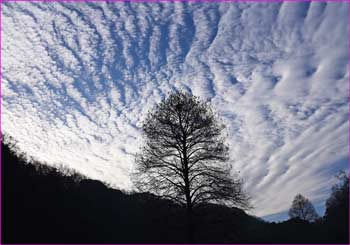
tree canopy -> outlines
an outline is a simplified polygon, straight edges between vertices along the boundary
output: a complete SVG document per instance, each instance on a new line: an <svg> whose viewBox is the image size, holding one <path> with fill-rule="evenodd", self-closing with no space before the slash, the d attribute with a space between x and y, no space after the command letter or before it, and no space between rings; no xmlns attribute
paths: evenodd
<svg viewBox="0 0 350 245"><path fill-rule="evenodd" d="M319 217L314 207L310 201L306 198L300 194L297 194L294 199L291 207L289 211L289 214L290 218L297 218L301 219L305 221L312 222L316 220Z"/></svg>
<svg viewBox="0 0 350 245"><path fill-rule="evenodd" d="M182 204L186 205L190 217L193 208L204 203L219 203L228 206L237 206L243 208L249 208L249 199L242 189L243 182L239 179L233 177L229 157L228 148L222 133L224 126L217 117L209 104L202 101L197 97L181 91L169 95L166 99L159 103L148 114L142 125L142 130L144 138L144 144L136 158L135 184L141 191L147 191Z"/></svg>

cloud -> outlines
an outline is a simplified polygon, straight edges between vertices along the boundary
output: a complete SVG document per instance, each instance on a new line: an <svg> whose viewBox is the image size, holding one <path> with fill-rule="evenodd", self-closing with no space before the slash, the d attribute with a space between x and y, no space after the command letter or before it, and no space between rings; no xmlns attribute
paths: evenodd
<svg viewBox="0 0 350 245"><path fill-rule="evenodd" d="M288 209L295 194L301 193L316 203L325 202L337 168L346 168L347 150L348 75L347 58L347 16L348 3L307 2L299 3L144 3L3 3L2 56L3 68L2 89L2 130L16 140L20 150L31 157L49 164L64 164L92 178L100 179L118 188L131 189L130 173L135 155L141 142L140 123L150 109L174 89L183 88L211 102L227 125L228 140L233 165L245 181L247 191L252 195L255 215L270 215L283 212Z"/></svg>

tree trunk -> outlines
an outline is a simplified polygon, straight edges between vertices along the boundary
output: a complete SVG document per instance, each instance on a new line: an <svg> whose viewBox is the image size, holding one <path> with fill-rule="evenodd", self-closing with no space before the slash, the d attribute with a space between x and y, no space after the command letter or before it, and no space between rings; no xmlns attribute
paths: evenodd
<svg viewBox="0 0 350 245"><path fill-rule="evenodd" d="M190 243L194 243L194 230L193 213L191 195L190 185L189 176L189 169L188 162L187 149L186 142L187 136L181 121L181 116L179 116L181 127L181 129L183 133L183 139L182 143L183 149L182 153L183 155L184 178L185 186L186 206L187 226L187 242Z"/></svg>
<svg viewBox="0 0 350 245"><path fill-rule="evenodd" d="M184 176L185 182L185 188L186 204L187 228L187 237L188 243L194 243L194 224L193 215L192 202L190 193L190 185L188 177L188 169L187 160L185 157L185 172Z"/></svg>
<svg viewBox="0 0 350 245"><path fill-rule="evenodd" d="M195 242L194 231L194 226L193 213L192 206L187 206L186 214L187 218L187 242L189 243L193 243Z"/></svg>

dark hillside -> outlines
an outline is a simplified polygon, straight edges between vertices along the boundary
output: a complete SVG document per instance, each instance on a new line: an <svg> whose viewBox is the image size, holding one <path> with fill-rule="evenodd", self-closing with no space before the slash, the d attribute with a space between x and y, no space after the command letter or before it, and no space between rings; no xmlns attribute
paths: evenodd
<svg viewBox="0 0 350 245"><path fill-rule="evenodd" d="M181 230L182 227L174 227L181 223L181 218L177 215L168 218L168 210L173 210L180 213L179 208L170 203L145 194L126 195L120 191L108 188L101 182L87 179L77 182L75 178L61 176L56 169L44 166L38 171L35 166L28 164L26 165L11 152L7 146L2 145L2 204L3 243L130 243L153 242L170 242L169 237L173 237L171 241L181 242L181 231L171 235L166 233L175 230Z"/></svg>
<svg viewBox="0 0 350 245"><path fill-rule="evenodd" d="M142 193L126 194L120 191L109 188L99 181L86 179L76 174L70 177L63 176L54 168L38 165L24 164L22 160L15 156L6 145L2 144L2 243L186 243L185 220L185 209L171 202L163 200L153 195ZM201 243L313 243L330 242L334 243L344 241L344 232L332 237L325 225L321 222L311 224L297 220L291 220L281 223L267 223L257 218L247 215L243 210L208 204L197 210L195 219L196 225L196 242Z"/></svg>
<svg viewBox="0 0 350 245"><path fill-rule="evenodd" d="M3 243L178 243L185 242L186 234L184 230L185 211L179 206L149 194L141 194L137 193L127 195L120 191L108 188L99 181L86 179L80 180L79 176L71 177L62 176L55 168L43 166L39 169L33 165L24 163L10 151L6 145L2 145L2 185L3 191L2 195L3 205ZM244 221L256 221L239 209L219 208L211 204L199 210L198 241L217 241L219 236L222 242L239 241L244 238L239 234L245 230L239 224ZM237 235L230 236L231 227L235 229ZM222 222L226 222L226 228L222 229Z"/></svg>

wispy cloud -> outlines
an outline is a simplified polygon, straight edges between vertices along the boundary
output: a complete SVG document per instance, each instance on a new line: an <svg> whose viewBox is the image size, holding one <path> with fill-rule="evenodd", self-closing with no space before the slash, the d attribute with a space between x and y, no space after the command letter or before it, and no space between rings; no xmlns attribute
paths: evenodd
<svg viewBox="0 0 350 245"><path fill-rule="evenodd" d="M149 109L176 88L188 89L194 94L210 101L226 123L233 166L245 180L247 189L253 197L256 215L268 215L282 212L288 209L295 194L301 193L316 203L324 202L338 168L345 168L347 161L347 97L348 93L347 40L347 3L304 2L300 3L148 3L3 3L2 58L3 63L2 96L2 130L18 141L18 147L29 156L48 164L63 163L91 177L105 181L119 188L131 188L129 176L140 141L140 123Z"/></svg>

